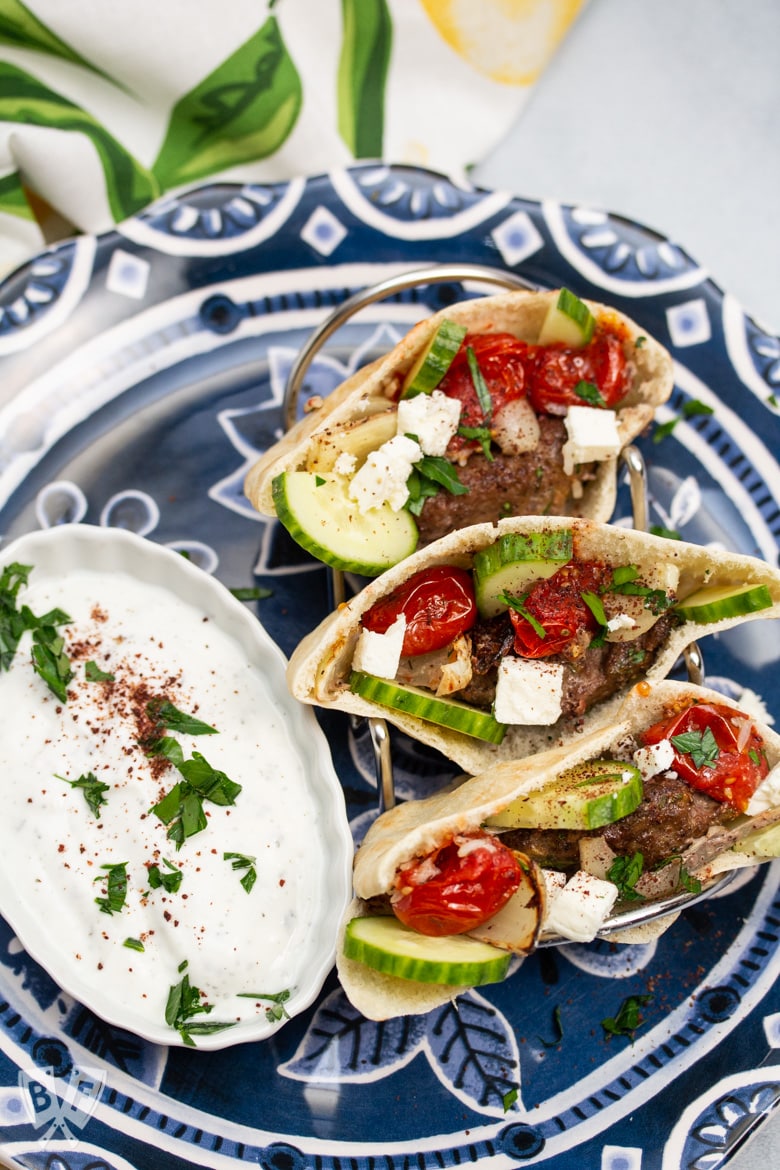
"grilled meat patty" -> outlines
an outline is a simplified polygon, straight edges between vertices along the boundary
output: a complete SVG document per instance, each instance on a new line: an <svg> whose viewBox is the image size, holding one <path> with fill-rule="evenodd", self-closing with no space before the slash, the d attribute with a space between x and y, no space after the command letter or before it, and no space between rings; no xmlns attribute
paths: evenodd
<svg viewBox="0 0 780 1170"><path fill-rule="evenodd" d="M501 835L502 843L527 855L546 867L574 871L579 867L579 841L584 837L602 837L616 854L629 857L638 852L642 852L645 869L651 869L659 863L681 854L693 841L704 837L710 827L727 823L737 815L733 809L694 789L680 777L661 773L644 784L644 800L633 813L601 829L585 831L573 830L513 829Z"/></svg>

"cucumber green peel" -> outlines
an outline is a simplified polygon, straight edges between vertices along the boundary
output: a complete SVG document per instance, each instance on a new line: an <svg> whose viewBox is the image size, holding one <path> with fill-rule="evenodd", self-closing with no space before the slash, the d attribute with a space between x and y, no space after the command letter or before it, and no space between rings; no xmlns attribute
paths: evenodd
<svg viewBox="0 0 780 1170"><path fill-rule="evenodd" d="M496 947L462 935L435 937L426 936L411 930L391 916L370 917L353 918L346 926L343 946L343 955L383 973L403 979L452 986L474 986L502 981L507 974L511 958L510 953L499 951Z"/></svg>
<svg viewBox="0 0 780 1170"><path fill-rule="evenodd" d="M587 305L569 290L564 288L560 292L556 302L550 307L542 324L538 340L540 345L561 344L576 348L584 346L591 340L595 326L595 320Z"/></svg>
<svg viewBox="0 0 780 1170"><path fill-rule="evenodd" d="M411 368L404 381L402 397L409 398L422 393L431 393L440 383L453 361L467 332L467 327L447 319L443 319L439 325L434 335Z"/></svg>
<svg viewBox="0 0 780 1170"><path fill-rule="evenodd" d="M750 586L703 587L675 606L675 611L685 619L702 623L713 622L728 618L738 617L772 607L772 598L769 588L764 584Z"/></svg>
<svg viewBox="0 0 780 1170"><path fill-rule="evenodd" d="M390 708L457 731L469 736L497 744L502 742L507 726L496 721L492 714L478 710L459 701L435 696L430 692L411 686L403 686L361 671L353 671L350 677L350 689L364 698Z"/></svg>
<svg viewBox="0 0 780 1170"><path fill-rule="evenodd" d="M278 518L296 542L321 561L336 568L369 576L376 576L414 551L418 538L417 523L406 508L395 512L387 503L365 515L359 512L357 505L347 494L347 481L342 476L299 471L282 473L272 481L273 499Z"/></svg>
<svg viewBox="0 0 780 1170"><path fill-rule="evenodd" d="M643 787L641 774L633 764L614 760L597 760L577 765L560 774L556 780L515 800L506 808L486 821L488 827L588 830L611 824L633 812L643 800Z"/></svg>
<svg viewBox="0 0 780 1170"><path fill-rule="evenodd" d="M473 567L476 601L481 616L488 619L508 608L503 595L521 595L535 581L550 576L573 557L573 531L567 530L526 534L504 534L492 545L481 550L474 556Z"/></svg>

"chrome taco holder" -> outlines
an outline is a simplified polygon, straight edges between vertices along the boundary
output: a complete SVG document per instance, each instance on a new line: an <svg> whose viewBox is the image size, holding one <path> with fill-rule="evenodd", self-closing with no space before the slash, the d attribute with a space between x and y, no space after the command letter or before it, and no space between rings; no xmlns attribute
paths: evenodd
<svg viewBox="0 0 780 1170"><path fill-rule="evenodd" d="M539 286L514 273L481 265L452 263L403 272L353 294L328 314L310 335L290 369L282 401L282 415L285 432L295 424L305 375L314 358L331 336L365 307L420 285L460 282L491 285L508 290L538 290ZM651 922L699 902L727 886L734 878L734 872L727 872L713 879L695 893L685 891L660 900L623 910L607 919L599 933L598 938L608 938L621 930ZM367 722L373 753L380 813L393 807L396 801L391 744L387 721L380 717L369 717ZM633 527L638 531L649 531L649 508L646 464L640 450L632 444L621 451L621 460L626 469L631 502ZM682 656L689 682L701 686L704 681L704 662L698 643L692 642L683 652ZM346 601L346 583L343 571L330 568L330 591L334 607ZM540 938L539 946L563 945L572 941L552 935Z"/></svg>

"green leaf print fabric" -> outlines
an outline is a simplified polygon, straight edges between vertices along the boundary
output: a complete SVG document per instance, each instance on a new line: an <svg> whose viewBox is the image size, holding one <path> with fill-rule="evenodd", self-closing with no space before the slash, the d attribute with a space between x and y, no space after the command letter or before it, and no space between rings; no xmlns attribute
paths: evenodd
<svg viewBox="0 0 780 1170"><path fill-rule="evenodd" d="M0 0L0 276L41 248L45 241L77 232L103 232L162 195L212 181L271 182L320 173L364 158L426 166L456 177L489 152L517 116L537 76L585 0L395 0L14 0Z"/></svg>

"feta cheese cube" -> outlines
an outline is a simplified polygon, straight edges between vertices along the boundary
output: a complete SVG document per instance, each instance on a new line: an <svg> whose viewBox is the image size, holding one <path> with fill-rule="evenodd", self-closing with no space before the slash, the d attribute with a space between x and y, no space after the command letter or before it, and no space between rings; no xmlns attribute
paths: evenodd
<svg viewBox="0 0 780 1170"><path fill-rule="evenodd" d="M565 874L561 871L542 868L542 875L544 879L547 901L548 914L551 906L560 892L564 889L567 880Z"/></svg>
<svg viewBox="0 0 780 1170"><path fill-rule="evenodd" d="M621 448L621 442L617 426L617 417L614 411L593 407L573 405L569 407L564 420L568 438L562 449L565 474L573 475L575 465L592 461L601 461L619 455Z"/></svg>
<svg viewBox="0 0 780 1170"><path fill-rule="evenodd" d="M674 747L669 739L662 739L658 743L641 747L634 752L632 759L642 776L643 781L647 781L652 777L671 768L675 758Z"/></svg>
<svg viewBox="0 0 780 1170"><path fill-rule="evenodd" d="M398 671L407 621L402 614L396 620L383 634L366 629L361 630L353 657L353 668L386 679L394 679Z"/></svg>
<svg viewBox="0 0 780 1170"><path fill-rule="evenodd" d="M356 470L357 464L357 458L354 454L344 451L339 454L334 464L333 469L337 474L347 477L353 476Z"/></svg>
<svg viewBox="0 0 780 1170"><path fill-rule="evenodd" d="M366 461L352 479L349 488L349 496L356 501L360 513L365 513L388 502L394 511L399 511L409 498L406 484L415 462L422 458L422 451L418 443L402 435L396 435L367 456Z"/></svg>
<svg viewBox="0 0 780 1170"><path fill-rule="evenodd" d="M546 930L575 941L584 942L592 941L610 914L618 896L618 889L613 883L579 870L555 896L544 924Z"/></svg>
<svg viewBox="0 0 780 1170"><path fill-rule="evenodd" d="M614 632L625 629L634 629L638 623L629 615L624 613L620 613L607 621L607 628L610 632Z"/></svg>
<svg viewBox="0 0 780 1170"><path fill-rule="evenodd" d="M450 440L457 430L461 412L461 401L449 397L439 390L435 390L430 394L420 394L408 399L401 399L398 404L397 417L397 433L401 435L410 434L415 436L424 454L432 456L443 456Z"/></svg>
<svg viewBox="0 0 780 1170"><path fill-rule="evenodd" d="M502 723L548 725L555 723L561 715L561 706L564 669L562 665L510 656L505 656L499 664L494 710L495 719Z"/></svg>

